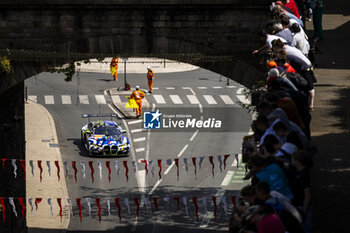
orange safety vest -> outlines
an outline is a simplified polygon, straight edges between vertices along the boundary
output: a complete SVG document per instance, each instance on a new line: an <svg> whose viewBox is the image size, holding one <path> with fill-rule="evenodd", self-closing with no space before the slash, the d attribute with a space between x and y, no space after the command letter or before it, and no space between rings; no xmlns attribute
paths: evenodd
<svg viewBox="0 0 350 233"><path fill-rule="evenodd" d="M111 66L118 68L119 58L117 57L115 58L113 58L110 65Z"/></svg>
<svg viewBox="0 0 350 233"><path fill-rule="evenodd" d="M147 74L147 78L148 80L152 80L153 77L154 79L154 72L151 70L149 70Z"/></svg>
<svg viewBox="0 0 350 233"><path fill-rule="evenodd" d="M138 90L136 90L131 94L130 98L134 98L136 100L142 100L145 96L145 95L142 91Z"/></svg>

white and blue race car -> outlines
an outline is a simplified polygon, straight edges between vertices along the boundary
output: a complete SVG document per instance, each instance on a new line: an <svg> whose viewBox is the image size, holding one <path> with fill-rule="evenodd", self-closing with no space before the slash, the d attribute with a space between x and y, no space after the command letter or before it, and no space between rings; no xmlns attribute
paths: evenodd
<svg viewBox="0 0 350 233"><path fill-rule="evenodd" d="M88 124L84 125L81 130L81 139L83 144L89 155L99 155L110 156L125 155L129 154L130 148L129 139L123 135L126 131L121 128L116 122L112 121L104 121L100 120L96 121L90 121L92 117L97 117L116 116L113 114L83 114L82 117L85 118L89 118Z"/></svg>

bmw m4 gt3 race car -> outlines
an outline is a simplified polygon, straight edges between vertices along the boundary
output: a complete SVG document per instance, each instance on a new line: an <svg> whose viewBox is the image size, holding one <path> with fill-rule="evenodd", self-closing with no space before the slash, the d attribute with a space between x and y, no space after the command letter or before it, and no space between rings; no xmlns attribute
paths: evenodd
<svg viewBox="0 0 350 233"><path fill-rule="evenodd" d="M129 153L130 149L129 139L123 135L126 131L121 128L116 122L112 121L112 117L117 117L117 114L83 114L82 117L84 118L88 118L88 124L84 125L81 130L81 139L83 144L89 155L100 155L109 156L126 155ZM110 121L99 120L95 121L91 121L91 117L111 117Z"/></svg>

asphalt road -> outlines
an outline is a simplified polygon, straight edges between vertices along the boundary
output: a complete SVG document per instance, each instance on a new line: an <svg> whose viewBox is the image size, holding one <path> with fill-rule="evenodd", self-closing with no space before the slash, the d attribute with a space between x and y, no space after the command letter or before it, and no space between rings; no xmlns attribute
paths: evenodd
<svg viewBox="0 0 350 233"><path fill-rule="evenodd" d="M243 173L234 164L234 154L239 153L243 136L248 133L252 117L237 104L237 92L241 87L230 79L230 86L226 87L226 80L216 74L203 69L193 71L181 73L156 74L155 89L153 95L147 95L147 99L154 110L159 109L163 114L177 112L190 114L197 118L213 117L223 120L224 129L219 131L209 130L153 130L138 132L142 127L142 123L134 120L117 120L127 131L134 149L128 157L114 158L89 158L81 144L80 137L81 127L88 122L80 117L85 113L116 113L110 97L105 90L123 85L123 79L113 82L109 74L81 73L79 78L74 77L72 82L65 83L63 75L44 73L25 81L29 97L44 105L52 115L55 121L63 161L77 161L78 173L76 184L71 166L67 180L70 199L82 198L82 223L80 223L78 208L73 200L73 213L68 232L97 232L101 231L136 232L190 232L194 230L204 232L217 232L226 230L229 217L225 215L223 197L227 200L229 213L231 206L231 198L244 184L234 178L234 173ZM147 87L145 75L127 74L128 81L132 86L139 85L143 88ZM220 172L218 155L232 154L227 160L227 169ZM150 166L147 176L142 159L154 161L154 176L152 176ZM114 201L115 196L120 198L122 221L119 221ZM94 198L101 198L102 214L102 222L98 222L98 209ZM214 219L211 196L216 196L218 204L216 221ZM179 158L179 179L175 165L168 166L166 160ZM198 197L199 218L196 222L195 209L192 197ZM195 95L201 104L193 104L186 99L186 95ZM129 180L126 181L123 160L129 161ZM136 207L133 199L137 197L140 203L140 217L136 219ZM88 161L93 161L95 171L93 184ZM157 160L162 159L162 180L159 179ZM108 173L105 161L111 161L111 182L108 181ZM119 178L115 173L113 161L118 161L120 169ZM111 208L111 215L108 215L105 198L110 198ZM86 169L86 178L82 176L80 161L84 161ZM212 167L208 160L208 156L214 156L214 178L212 174ZM195 177L191 157L196 157L197 169ZM85 198L91 198L91 217L89 213ZM182 103L175 104L171 96L178 95ZM99 160L103 168L101 181L97 165ZM155 96L159 95L164 98L165 104L159 104ZM153 202L154 197L158 198L159 210L155 209ZM137 170L134 176L132 160L137 161ZM213 96L215 104L206 100L205 95ZM145 208L144 197L148 198L151 208ZM207 198L207 215L204 209L203 196ZM130 215L125 204L125 197L129 199ZM198 165L201 156L205 157L200 170ZM187 216L183 198L187 198ZM188 173L185 168L184 158L187 158ZM177 207L176 197L180 199L180 208ZM227 104L220 96L225 94ZM233 101L233 105L227 98Z"/></svg>

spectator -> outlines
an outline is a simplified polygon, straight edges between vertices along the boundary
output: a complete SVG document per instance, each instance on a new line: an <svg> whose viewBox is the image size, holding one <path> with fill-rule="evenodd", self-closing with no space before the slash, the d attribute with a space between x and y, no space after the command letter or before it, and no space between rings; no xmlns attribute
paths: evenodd
<svg viewBox="0 0 350 233"><path fill-rule="evenodd" d="M294 0L282 0L282 5L283 3L284 9L285 9L290 12L293 13L298 19L302 18L300 16L300 12Z"/></svg>
<svg viewBox="0 0 350 233"><path fill-rule="evenodd" d="M323 8L323 4L322 0L309 0L313 13L313 18L314 34L313 39L317 41L318 40L323 40L324 38L322 26L322 20Z"/></svg>
<svg viewBox="0 0 350 233"><path fill-rule="evenodd" d="M264 208L261 206L253 206L248 209L248 212L245 217L245 220L250 223L255 225L257 230L256 232L259 233L285 233L285 229L283 224L279 217L277 215L270 213L265 213ZM253 231L248 231L244 230L243 233L250 233Z"/></svg>
<svg viewBox="0 0 350 233"><path fill-rule="evenodd" d="M298 147L298 149L302 149L311 151L311 143L307 137L299 132L295 131L290 131L283 122L280 121L275 124L274 123L273 129L276 135L281 138L286 138L286 142L288 142L292 143Z"/></svg>
<svg viewBox="0 0 350 233"><path fill-rule="evenodd" d="M302 219L299 213L296 208L292 206L289 200L281 194L275 191L270 191L269 185L265 182L261 182L255 186L255 190L258 198L264 201L267 206L271 207L271 211L279 217L284 225L286 230L290 233L304 233L303 229L300 223L301 223Z"/></svg>
<svg viewBox="0 0 350 233"><path fill-rule="evenodd" d="M289 28L285 28L281 23L278 23L274 25L274 27L275 35L280 37L286 40L288 45L292 45L293 40L293 36ZM288 21L288 26L289 24L289 19Z"/></svg>
<svg viewBox="0 0 350 233"><path fill-rule="evenodd" d="M283 171L276 163L266 164L266 160L265 160L259 156L254 156L252 159L252 168L255 173L256 171L256 173L253 179L253 184L256 184L260 182L264 182L268 183L271 189L272 190L277 191L284 195L290 200L294 197L292 193L287 179Z"/></svg>
<svg viewBox="0 0 350 233"><path fill-rule="evenodd" d="M251 53L256 54L268 48L272 49L272 42L273 40L280 39L282 43L286 43L288 42L284 39L278 36L269 34L266 30L263 29L260 33L260 36L261 40L265 42L266 44L262 46L262 47L258 49L253 51L253 52Z"/></svg>
<svg viewBox="0 0 350 233"><path fill-rule="evenodd" d="M293 38L292 45L298 49L306 56L308 56L310 48L310 45L306 37L300 32L300 28L298 24L296 23L294 23L291 27L292 32L293 34Z"/></svg>
<svg viewBox="0 0 350 233"><path fill-rule="evenodd" d="M311 154L305 151L296 151L292 156L292 163L296 170L295 178L292 182L294 197L291 202L301 211L304 216L303 227L306 233L311 233L311 217L312 213L311 200L311 177L309 169L313 166Z"/></svg>

